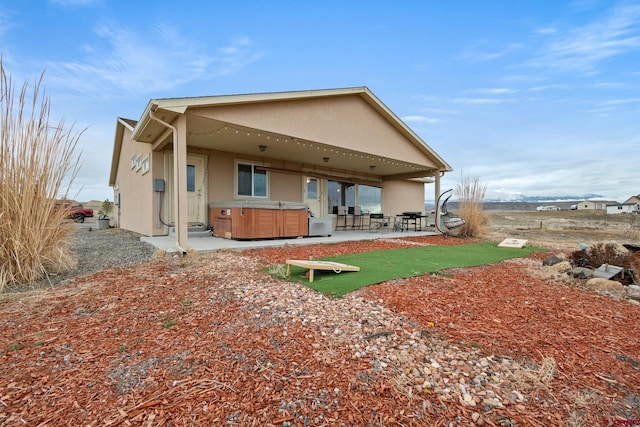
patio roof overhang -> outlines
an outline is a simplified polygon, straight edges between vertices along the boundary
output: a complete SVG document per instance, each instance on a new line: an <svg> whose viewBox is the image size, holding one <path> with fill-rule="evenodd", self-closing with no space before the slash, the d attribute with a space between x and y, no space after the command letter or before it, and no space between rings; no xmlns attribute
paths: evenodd
<svg viewBox="0 0 640 427"><path fill-rule="evenodd" d="M187 117L186 147L228 152L253 159L262 158L265 164L278 163L278 169L293 173L302 171L329 177L341 177L376 182L422 178L427 182L435 176L453 169L366 88L345 89L215 97L205 97L151 100L133 131L133 139L154 144L154 150L161 150L171 143L171 134L165 126L150 118L151 112L164 122L171 123L182 113ZM271 101L283 101L346 95L358 95L370 105L423 154L409 160L396 158L391 155L382 155L345 148L341 141L317 141L294 134L281 133L200 115L198 111L212 106L247 105Z"/></svg>

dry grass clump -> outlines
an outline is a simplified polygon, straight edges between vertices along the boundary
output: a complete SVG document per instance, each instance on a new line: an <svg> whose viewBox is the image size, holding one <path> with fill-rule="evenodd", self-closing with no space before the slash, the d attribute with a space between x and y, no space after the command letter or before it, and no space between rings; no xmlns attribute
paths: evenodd
<svg viewBox="0 0 640 427"><path fill-rule="evenodd" d="M486 186L481 185L478 178L472 180L465 176L456 187L455 193L458 198L458 215L466 222L457 230L456 235L463 237L476 237L482 234L486 229L489 223L489 218L486 212L484 211L482 202L486 193Z"/></svg>
<svg viewBox="0 0 640 427"><path fill-rule="evenodd" d="M573 252L570 255L571 260L574 265L588 266L593 268L597 268L604 264L619 266L627 269L635 267L636 260L633 254L625 249L621 250L615 243L598 243L589 246L585 249L581 249Z"/></svg>
<svg viewBox="0 0 640 427"><path fill-rule="evenodd" d="M539 389L547 389L552 381L557 369L557 365L555 359L552 357L544 357L540 364L533 367L515 364L514 374L516 382L521 390L528 391Z"/></svg>
<svg viewBox="0 0 640 427"><path fill-rule="evenodd" d="M50 104L46 96L40 97L42 77L36 83L30 96L26 82L16 98L12 80L5 72L0 57L0 116L1 120L0 135L0 292L43 278L49 273L57 273L73 266L75 262L67 247L67 239L71 230L70 225L64 221L65 210L56 208L56 200L60 197L66 198L68 190L63 190L63 184L68 189L76 175L79 167L78 159L73 153L80 135L65 130L64 121L52 126L49 124Z"/></svg>

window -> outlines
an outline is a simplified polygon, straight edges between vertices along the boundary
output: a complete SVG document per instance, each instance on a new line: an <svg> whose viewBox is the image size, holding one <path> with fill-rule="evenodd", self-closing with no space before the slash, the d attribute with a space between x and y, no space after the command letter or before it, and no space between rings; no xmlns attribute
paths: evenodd
<svg viewBox="0 0 640 427"><path fill-rule="evenodd" d="M258 165L246 163L237 163L237 196L250 197L267 197L267 171L258 169Z"/></svg>
<svg viewBox="0 0 640 427"><path fill-rule="evenodd" d="M195 165L187 164L187 178L186 176L187 184L187 192L195 192L196 169Z"/></svg>
<svg viewBox="0 0 640 427"><path fill-rule="evenodd" d="M333 213L333 206L361 206L362 212L367 212L382 213L382 188L367 185L347 183L335 181L328 181L328 205L329 213Z"/></svg>
<svg viewBox="0 0 640 427"><path fill-rule="evenodd" d="M365 185L357 185L358 195L358 203L361 207L362 211L373 213L382 213L382 189L378 187L371 186Z"/></svg>
<svg viewBox="0 0 640 427"><path fill-rule="evenodd" d="M309 199L317 199L318 197L318 179L314 178L307 178L306 183L306 198Z"/></svg>
<svg viewBox="0 0 640 427"><path fill-rule="evenodd" d="M150 169L150 159L148 154L142 161L141 171L142 175L146 174Z"/></svg>

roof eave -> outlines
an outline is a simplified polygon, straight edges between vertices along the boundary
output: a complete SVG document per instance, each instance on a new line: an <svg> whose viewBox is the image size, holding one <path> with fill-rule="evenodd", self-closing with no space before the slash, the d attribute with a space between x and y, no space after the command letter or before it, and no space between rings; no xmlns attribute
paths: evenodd
<svg viewBox="0 0 640 427"><path fill-rule="evenodd" d="M118 169L119 161L121 153L122 143L124 133L124 129L127 128L131 131L133 131L133 129L126 121L121 118L117 118L116 131L114 142L114 147L112 155L112 160L109 181L109 186L114 188Z"/></svg>

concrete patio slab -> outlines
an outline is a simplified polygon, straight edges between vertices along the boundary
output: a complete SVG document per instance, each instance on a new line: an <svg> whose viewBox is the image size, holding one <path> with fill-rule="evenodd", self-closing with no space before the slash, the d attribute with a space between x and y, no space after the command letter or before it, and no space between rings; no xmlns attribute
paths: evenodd
<svg viewBox="0 0 640 427"><path fill-rule="evenodd" d="M201 237L192 237L188 238L188 246L187 250L200 251L213 251L225 249L237 250L268 247L277 247L291 245L327 244L350 241L359 241L379 239L400 238L422 236L439 235L442 233L431 231L400 231L380 232L356 231L334 231L333 235L322 237L313 237L278 239L252 240L231 240L213 236ZM141 237L141 240L169 253L177 253L175 236L159 236L155 237Z"/></svg>

